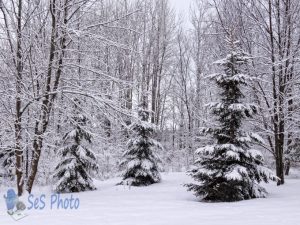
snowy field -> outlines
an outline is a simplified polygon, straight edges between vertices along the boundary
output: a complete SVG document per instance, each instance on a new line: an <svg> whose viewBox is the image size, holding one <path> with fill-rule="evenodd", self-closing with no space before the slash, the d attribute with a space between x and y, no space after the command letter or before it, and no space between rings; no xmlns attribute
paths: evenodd
<svg viewBox="0 0 300 225"><path fill-rule="evenodd" d="M200 202L194 197L192 193L186 191L182 184L191 180L183 173L171 173L164 174L162 183L153 185L148 187L134 187L114 186L121 179L113 179L102 182L96 182L98 190L93 192L88 192L72 195L80 199L80 206L78 210L50 209L49 203L50 189L42 189L34 191L35 196L39 196L42 192L46 194L45 208L42 210L27 210L28 217L16 222L7 214L3 197L0 209L0 225L14 224L35 225L47 224L46 225L74 225L78 224L93 225L200 225L300 225L300 178L295 177L291 177L286 180L286 185L278 187L274 184L266 185L269 192L269 197L265 199L258 199L232 203L204 203ZM26 197L23 198L24 202L28 205ZM2 188L1 193L2 197L4 193Z"/></svg>

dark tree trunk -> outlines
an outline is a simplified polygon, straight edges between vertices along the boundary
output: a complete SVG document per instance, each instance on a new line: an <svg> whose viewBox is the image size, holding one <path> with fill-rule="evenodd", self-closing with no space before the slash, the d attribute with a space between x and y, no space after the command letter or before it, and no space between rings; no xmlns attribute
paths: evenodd
<svg viewBox="0 0 300 225"><path fill-rule="evenodd" d="M31 166L31 171L28 180L27 185L27 189L29 193L31 193L34 181L38 170L38 166L44 139L44 135L48 126L49 118L53 104L57 95L56 93L59 83L62 71L64 53L66 48L66 32L64 29L62 33L62 38L60 44L61 53L58 60L58 67L56 71L52 91L51 89L53 65L55 59L57 31L56 28L56 0L52 0L50 8L52 21L51 41L50 48L50 54L48 66L48 70L46 78L46 87L40 113L41 113L38 121L35 127L35 137L33 143L33 150ZM69 0L65 0L64 5L64 28L67 24L67 14L68 4ZM54 94L50 95L51 90Z"/></svg>
<svg viewBox="0 0 300 225"><path fill-rule="evenodd" d="M24 182L23 177L23 152L21 144L22 136L21 132L22 130L21 119L22 115L21 106L22 102L21 97L22 89L21 91L22 83L22 72L23 68L22 63L22 58L21 43L22 37L21 33L22 11L22 0L19 0L18 4L17 27L17 48L16 67L17 71L16 82L16 92L17 90L16 99L16 108L15 131L15 147L16 167L17 187L18 195L21 196L23 192L23 186Z"/></svg>
<svg viewBox="0 0 300 225"><path fill-rule="evenodd" d="M286 160L285 165L285 175L288 176L290 171L290 167L291 165L290 160Z"/></svg>

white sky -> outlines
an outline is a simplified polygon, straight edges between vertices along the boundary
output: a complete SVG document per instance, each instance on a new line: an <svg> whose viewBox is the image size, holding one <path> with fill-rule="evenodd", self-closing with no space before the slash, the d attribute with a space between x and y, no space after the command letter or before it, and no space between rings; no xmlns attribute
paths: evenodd
<svg viewBox="0 0 300 225"><path fill-rule="evenodd" d="M188 23L189 18L189 14L190 4L191 4L193 0L169 0L171 6L176 10L178 16L179 15L180 15L184 17L184 23Z"/></svg>

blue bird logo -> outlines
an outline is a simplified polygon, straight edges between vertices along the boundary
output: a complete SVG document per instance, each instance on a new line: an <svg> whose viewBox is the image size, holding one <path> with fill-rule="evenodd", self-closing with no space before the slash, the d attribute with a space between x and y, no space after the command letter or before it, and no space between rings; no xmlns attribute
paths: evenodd
<svg viewBox="0 0 300 225"><path fill-rule="evenodd" d="M7 195L4 195L4 198L6 202L7 212L10 216L11 216L16 220L18 220L28 215L21 212L26 209L26 205L23 202L19 201L19 199L17 195L14 190L15 189L8 189L7 191Z"/></svg>
<svg viewBox="0 0 300 225"><path fill-rule="evenodd" d="M7 189L7 193L6 197L4 194L4 197L6 201L6 205L8 214L11 215L14 213L14 209L18 200L18 197L13 189L9 189L8 191Z"/></svg>

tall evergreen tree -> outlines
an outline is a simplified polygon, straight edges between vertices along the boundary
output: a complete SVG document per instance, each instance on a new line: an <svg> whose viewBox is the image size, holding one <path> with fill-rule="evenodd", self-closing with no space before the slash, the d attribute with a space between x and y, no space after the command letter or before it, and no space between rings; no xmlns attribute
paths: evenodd
<svg viewBox="0 0 300 225"><path fill-rule="evenodd" d="M98 169L98 166L95 153L86 146L87 143L91 143L92 135L86 128L88 120L86 116L82 114L82 111L79 106L79 101L75 99L75 106L74 115L70 121L71 127L74 128L65 134L64 139L64 147L59 150L59 153L63 159L56 167L53 177L56 181L55 185L54 190L60 193L79 192L89 190L96 190L91 177L90 172Z"/></svg>
<svg viewBox="0 0 300 225"><path fill-rule="evenodd" d="M160 181L159 167L161 161L156 152L163 149L162 145L151 137L155 134L156 126L153 124L148 122L149 116L149 112L141 108L140 108L138 112L139 120L131 125L131 129L134 133L132 138L128 141L127 145L127 149L122 157L125 158L121 161L120 166L124 169L123 174L123 180L121 184L136 186L146 186Z"/></svg>
<svg viewBox="0 0 300 225"><path fill-rule="evenodd" d="M194 168L188 173L199 183L195 184L187 184L188 190L195 192L195 196L201 196L206 201L235 201L254 198L265 197L267 192L263 187L258 184L262 181L266 182L270 179L275 180L276 178L271 171L264 166L263 157L260 151L251 148L251 144L263 141L260 136L252 132L248 132L243 130L242 122L257 113L257 107L253 104L245 103L241 102L244 96L240 88L248 84L252 79L249 75L242 73L243 69L249 59L246 54L237 48L237 42L232 41L232 38L227 42L230 53L224 58L215 63L224 68L224 73L211 74L210 78L214 80L221 91L220 96L220 102L213 103L209 104L209 107L217 118L219 126L212 128L203 128L203 132L211 134L216 143L200 148L196 151L197 157Z"/></svg>

